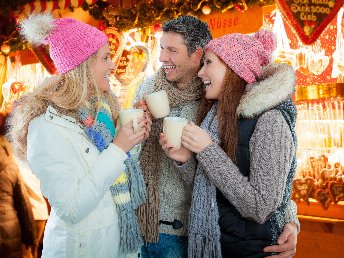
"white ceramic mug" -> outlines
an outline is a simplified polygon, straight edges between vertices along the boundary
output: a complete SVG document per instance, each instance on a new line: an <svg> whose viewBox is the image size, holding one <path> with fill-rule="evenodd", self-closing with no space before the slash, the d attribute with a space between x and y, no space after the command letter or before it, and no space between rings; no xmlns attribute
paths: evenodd
<svg viewBox="0 0 344 258"><path fill-rule="evenodd" d="M178 117L165 117L163 121L163 131L167 139L170 144L177 148L181 147L181 140L183 128L188 124L188 120L184 118Z"/></svg>
<svg viewBox="0 0 344 258"><path fill-rule="evenodd" d="M168 95L166 91L167 90L159 90L161 91L154 92L150 94L145 96L144 98L147 104L148 108L152 115L155 119L160 118L167 116L170 112L170 109Z"/></svg>
<svg viewBox="0 0 344 258"><path fill-rule="evenodd" d="M125 110L121 110L120 113L120 122L121 126L122 126L130 122L131 121L133 121L133 127L135 134L138 130L138 118L142 118L143 116L143 110L141 109L127 109Z"/></svg>

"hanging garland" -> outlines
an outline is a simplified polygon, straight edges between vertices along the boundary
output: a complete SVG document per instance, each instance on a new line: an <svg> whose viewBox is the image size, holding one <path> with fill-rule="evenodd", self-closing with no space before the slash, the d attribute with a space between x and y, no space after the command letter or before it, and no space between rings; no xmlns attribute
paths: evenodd
<svg viewBox="0 0 344 258"><path fill-rule="evenodd" d="M166 1L160 0L151 0L149 3L145 2L135 5L134 8L117 10L111 6L104 8L103 15L108 24L108 25L116 27L123 31L129 30L135 28L139 28L143 29L155 24L163 22L177 17L183 15L191 15L198 16L203 15L202 11L203 7L207 6L207 10L211 10L217 12L225 12L231 9L237 9L241 11L247 10L248 6L273 4L275 0L234 0L230 1L226 0L191 0L187 1L183 0Z"/></svg>
<svg viewBox="0 0 344 258"><path fill-rule="evenodd" d="M21 38L17 29L18 15L21 11L19 11L30 4L29 8L34 8L33 4L35 4L35 0L20 0L15 1L11 0L11 5L7 5L3 2L7 1L0 1L0 40L1 52L6 55L10 53L10 52L14 52L28 48L28 44ZM84 1L80 7L84 10L89 12L91 16L98 20L104 19L102 15L102 11L110 5L102 0L95 3L97 4L89 4L86 2L96 2L94 1ZM46 0L43 2L53 2L57 6L53 8L56 9L68 8L72 13L77 7L73 6L70 0L62 3L68 3L69 5L65 7L61 7L56 3L60 0ZM7 10L7 13L3 12L3 10ZM7 51L3 51L4 48ZM31 9L32 13L33 9Z"/></svg>
<svg viewBox="0 0 344 258"><path fill-rule="evenodd" d="M9 1L0 1L0 14L5 16L9 16L11 14L15 11L20 9L24 5L29 3L33 1L31 0L13 0Z"/></svg>
<svg viewBox="0 0 344 258"><path fill-rule="evenodd" d="M90 15L105 25L100 26L101 30L105 26L112 26L117 28L121 31L125 31L136 28L140 28L144 30L149 27L183 15L190 15L199 16L206 12L205 11L225 12L234 8L240 11L244 11L251 6L273 4L274 0L188 0L190 1L180 0L169 1L163 0L152 0L148 3L144 2L135 5L129 9L116 9L104 0L100 0L90 6L85 0L81 7L83 10L88 11ZM8 15L19 9L26 4L32 2L32 0L14 0L10 1L0 1L0 19L6 16L6 23L0 21L0 46L5 44L9 45L11 52L28 48L27 43L21 39L17 30L16 19ZM70 11L74 11L75 7L71 3L68 7ZM45 0L49 2L54 0Z"/></svg>

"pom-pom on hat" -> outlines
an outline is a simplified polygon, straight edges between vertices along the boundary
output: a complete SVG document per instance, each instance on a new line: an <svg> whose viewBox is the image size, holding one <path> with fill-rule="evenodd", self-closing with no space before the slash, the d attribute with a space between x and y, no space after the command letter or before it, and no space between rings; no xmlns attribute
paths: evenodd
<svg viewBox="0 0 344 258"><path fill-rule="evenodd" d="M27 41L33 45L49 44L50 56L59 74L65 73L75 68L97 51L108 42L107 36L102 32L96 28L80 21L70 18L66 18L54 19L51 14L39 14L37 15L32 15L28 18L22 21L20 27L21 28L20 33L25 37Z"/></svg>
<svg viewBox="0 0 344 258"><path fill-rule="evenodd" d="M275 36L272 32L265 30L261 30L251 36L243 34L228 34L212 40L205 46L205 50L210 50L212 51L239 76L248 83L254 83L260 76L260 72L261 66L265 66L270 63L272 53L276 47L276 41Z"/></svg>

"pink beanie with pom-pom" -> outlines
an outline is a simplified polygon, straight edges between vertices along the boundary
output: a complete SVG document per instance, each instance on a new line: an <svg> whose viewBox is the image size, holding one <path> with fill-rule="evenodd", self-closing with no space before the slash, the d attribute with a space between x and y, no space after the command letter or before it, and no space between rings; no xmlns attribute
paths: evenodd
<svg viewBox="0 0 344 258"><path fill-rule="evenodd" d="M225 35L221 37L212 40L206 45L205 50L210 50L212 51L239 76L248 83L254 83L260 76L260 72L261 66L265 66L270 63L272 53L276 47L276 41L275 36L272 32L265 30L261 30L253 35L237 34L239 33Z"/></svg>
<svg viewBox="0 0 344 258"><path fill-rule="evenodd" d="M54 24L55 26L51 34L46 38L50 46L50 55L54 63L60 74L68 72L76 67L97 51L109 41L106 35L95 27L71 18L63 18L55 20Z"/></svg>
<svg viewBox="0 0 344 258"><path fill-rule="evenodd" d="M44 14L32 15L22 21L20 27L20 32L30 44L34 45L49 44L50 55L59 74L63 74L74 69L96 52L104 45L109 42L106 34L96 28L85 23L72 18L64 18L56 19L49 13Z"/></svg>

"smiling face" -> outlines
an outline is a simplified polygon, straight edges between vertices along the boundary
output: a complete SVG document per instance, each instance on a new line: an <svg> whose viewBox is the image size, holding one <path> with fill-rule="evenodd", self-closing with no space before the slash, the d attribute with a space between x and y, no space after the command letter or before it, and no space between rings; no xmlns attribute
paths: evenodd
<svg viewBox="0 0 344 258"><path fill-rule="evenodd" d="M104 46L99 49L97 55L93 69L94 76L96 84L99 90L104 92L108 92L110 89L110 84L109 79L111 74L115 67L110 57L110 51L109 44L105 44Z"/></svg>
<svg viewBox="0 0 344 258"><path fill-rule="evenodd" d="M198 48L195 52L190 55L188 54L187 47L184 42L182 35L177 33L171 32L163 32L163 34L160 42L161 46L161 50L159 59L163 64L162 66L165 72L167 80L171 82L176 82L178 89L184 89L197 75L200 65L202 54L201 48Z"/></svg>
<svg viewBox="0 0 344 258"><path fill-rule="evenodd" d="M199 72L198 75L202 80L204 84L206 93L205 97L208 99L218 100L220 95L227 68L227 66L215 53L210 50L206 50L204 57L204 62L203 66Z"/></svg>

